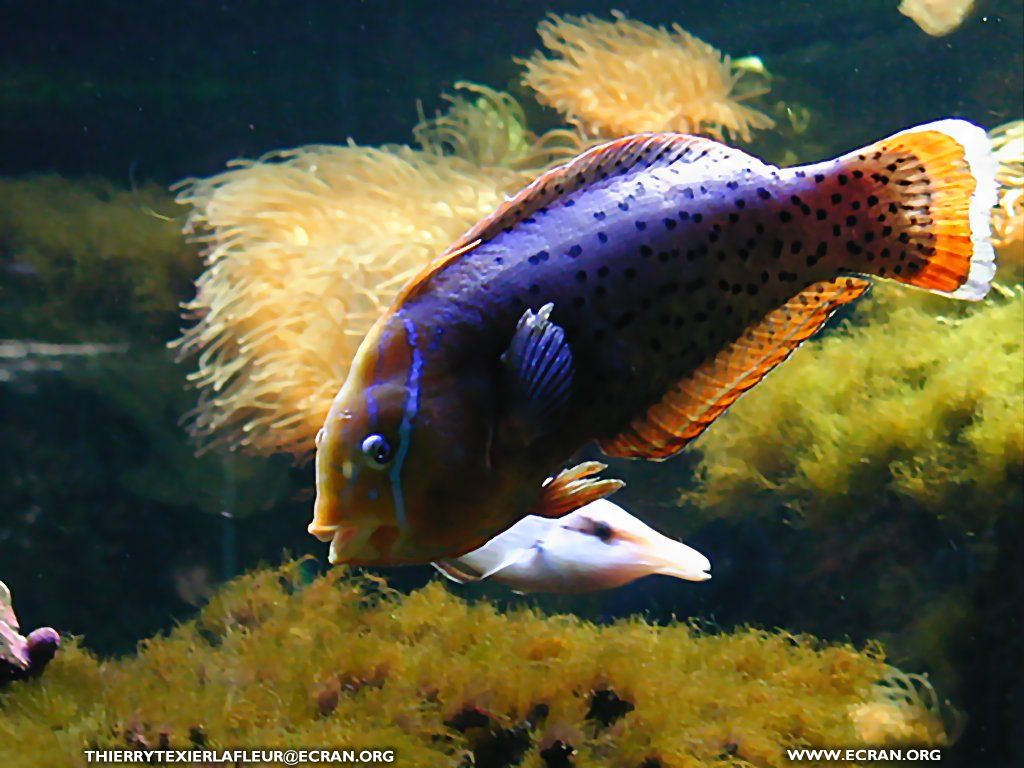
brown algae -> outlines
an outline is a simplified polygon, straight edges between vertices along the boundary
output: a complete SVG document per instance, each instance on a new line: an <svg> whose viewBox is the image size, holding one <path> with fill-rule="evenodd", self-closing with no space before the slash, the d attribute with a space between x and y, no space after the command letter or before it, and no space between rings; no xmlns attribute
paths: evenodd
<svg viewBox="0 0 1024 768"><path fill-rule="evenodd" d="M101 662L76 642L60 653L42 678L13 686L0 695L0 763L10 767L78 765L82 749L119 747L238 748L245 746L391 748L402 766L475 765L545 766L551 754L573 752L575 766L784 766L786 746L863 744L862 734L943 743L941 729L878 730L864 727L865 707L878 701L878 683L892 674L879 649L825 644L809 636L747 628L728 633L709 633L684 623L656 627L638 618L601 627L570 616L545 616L530 607L503 612L488 603L466 603L435 582L405 597L378 580L338 569L310 581L302 577L302 561L245 575L224 587L195 619L140 644L136 656ZM889 698L886 706L914 709L914 699ZM899 721L910 724L928 715L909 711Z"/></svg>

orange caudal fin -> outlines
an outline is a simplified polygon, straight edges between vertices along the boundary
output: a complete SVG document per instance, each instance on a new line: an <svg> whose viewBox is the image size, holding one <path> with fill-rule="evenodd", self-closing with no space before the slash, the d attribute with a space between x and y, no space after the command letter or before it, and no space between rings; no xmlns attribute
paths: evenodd
<svg viewBox="0 0 1024 768"><path fill-rule="evenodd" d="M829 172L830 199L846 210L850 236L844 257L851 271L886 278L959 299L978 300L986 296L995 272L995 255L990 241L992 208L997 201L996 166L987 136L981 128L963 120L946 119L911 128L840 158Z"/></svg>

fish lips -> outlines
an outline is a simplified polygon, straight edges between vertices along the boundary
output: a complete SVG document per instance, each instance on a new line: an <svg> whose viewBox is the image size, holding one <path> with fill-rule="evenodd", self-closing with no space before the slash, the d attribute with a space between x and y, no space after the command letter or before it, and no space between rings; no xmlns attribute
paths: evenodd
<svg viewBox="0 0 1024 768"><path fill-rule="evenodd" d="M648 559L648 564L654 573L666 575L685 580L699 582L711 579L711 562L705 555L681 542L673 541L671 547L662 547L657 555Z"/></svg>
<svg viewBox="0 0 1024 768"><path fill-rule="evenodd" d="M335 531L332 537L329 549L328 560L331 565L336 565L352 559L352 552L354 547L358 542L356 541L360 532L358 528L352 527L344 527L338 526ZM365 540L365 534L360 540Z"/></svg>
<svg viewBox="0 0 1024 768"><path fill-rule="evenodd" d="M351 546L359 531L356 527L343 526L336 524L327 524L315 520L306 527L308 532L320 541L325 543L330 542L328 559L330 564L335 565L346 560L345 554L351 550Z"/></svg>
<svg viewBox="0 0 1024 768"><path fill-rule="evenodd" d="M318 540L325 543L331 541L340 527L335 524L329 524L319 523L315 520L307 526L307 532L313 536Z"/></svg>

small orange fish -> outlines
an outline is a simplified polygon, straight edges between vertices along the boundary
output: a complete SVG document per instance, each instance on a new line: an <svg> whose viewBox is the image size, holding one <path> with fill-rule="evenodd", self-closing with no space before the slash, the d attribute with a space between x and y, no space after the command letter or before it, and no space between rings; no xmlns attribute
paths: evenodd
<svg viewBox="0 0 1024 768"><path fill-rule="evenodd" d="M678 452L824 324L832 313L868 290L866 276L886 278L957 298L976 300L985 296L995 270L989 214L995 202L995 167L984 131L965 121L945 120L910 129L834 160L782 170L712 140L675 134L634 135L599 146L542 176L473 228L405 288L365 338L316 442L317 496L310 533L331 544L331 561L364 564L422 563L464 555L529 514L558 518L616 490L622 483L593 477L602 465L581 465L542 485L544 478L594 439L608 456L663 459Z"/></svg>

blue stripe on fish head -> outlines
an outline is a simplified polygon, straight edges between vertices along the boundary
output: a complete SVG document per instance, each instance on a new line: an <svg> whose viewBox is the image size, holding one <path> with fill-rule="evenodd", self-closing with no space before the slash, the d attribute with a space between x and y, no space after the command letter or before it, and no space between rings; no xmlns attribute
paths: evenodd
<svg viewBox="0 0 1024 768"><path fill-rule="evenodd" d="M395 457L388 474L392 495L395 520L401 533L407 533L409 529L401 473L411 444L415 418L419 409L420 393L420 379L423 363L422 355L418 347L418 336L415 325L409 318L401 318L406 343L410 352L409 372L405 384L405 399L401 422L398 429L398 443L395 447ZM374 383L365 390L365 402L369 432L374 433L384 431L380 423L378 402L373 394L380 384ZM374 381L379 382L384 372L381 367L382 358L378 357L374 369ZM384 328L380 342L383 347L391 340L391 328ZM354 470L346 495L350 495L360 468ZM372 488L368 492L368 498L372 501L379 499L379 492Z"/></svg>
<svg viewBox="0 0 1024 768"><path fill-rule="evenodd" d="M493 378L497 357L477 356L470 365L452 366L446 352L462 323L445 324L445 314L454 315L450 307L432 308L421 317L419 311L399 307L383 317L362 343L346 382L332 406L317 459L326 471L317 473L318 500L311 531L321 537L335 530L334 561L358 564L427 562L451 554L464 543L464 536L453 539L451 532L484 514L464 500L475 497L470 489L486 482L490 471L488 460L493 432ZM386 455L375 462L374 446L386 448Z"/></svg>
<svg viewBox="0 0 1024 768"><path fill-rule="evenodd" d="M402 469L411 444L415 419L419 409L421 378L423 363L422 354L418 348L418 337L415 325L412 320L406 318L403 322L411 356L408 377L406 381L406 398L402 421L399 430L399 443L395 459L390 471L390 475L396 520L400 530L404 533L408 531L408 522L401 476Z"/></svg>
<svg viewBox="0 0 1024 768"><path fill-rule="evenodd" d="M423 362L414 325L398 313L384 316L365 338L355 358L344 386L335 398L317 442L317 497L310 532L325 540L333 536L339 561L386 559L397 540L408 535L409 526L402 473L409 450L420 401L419 381Z"/></svg>

